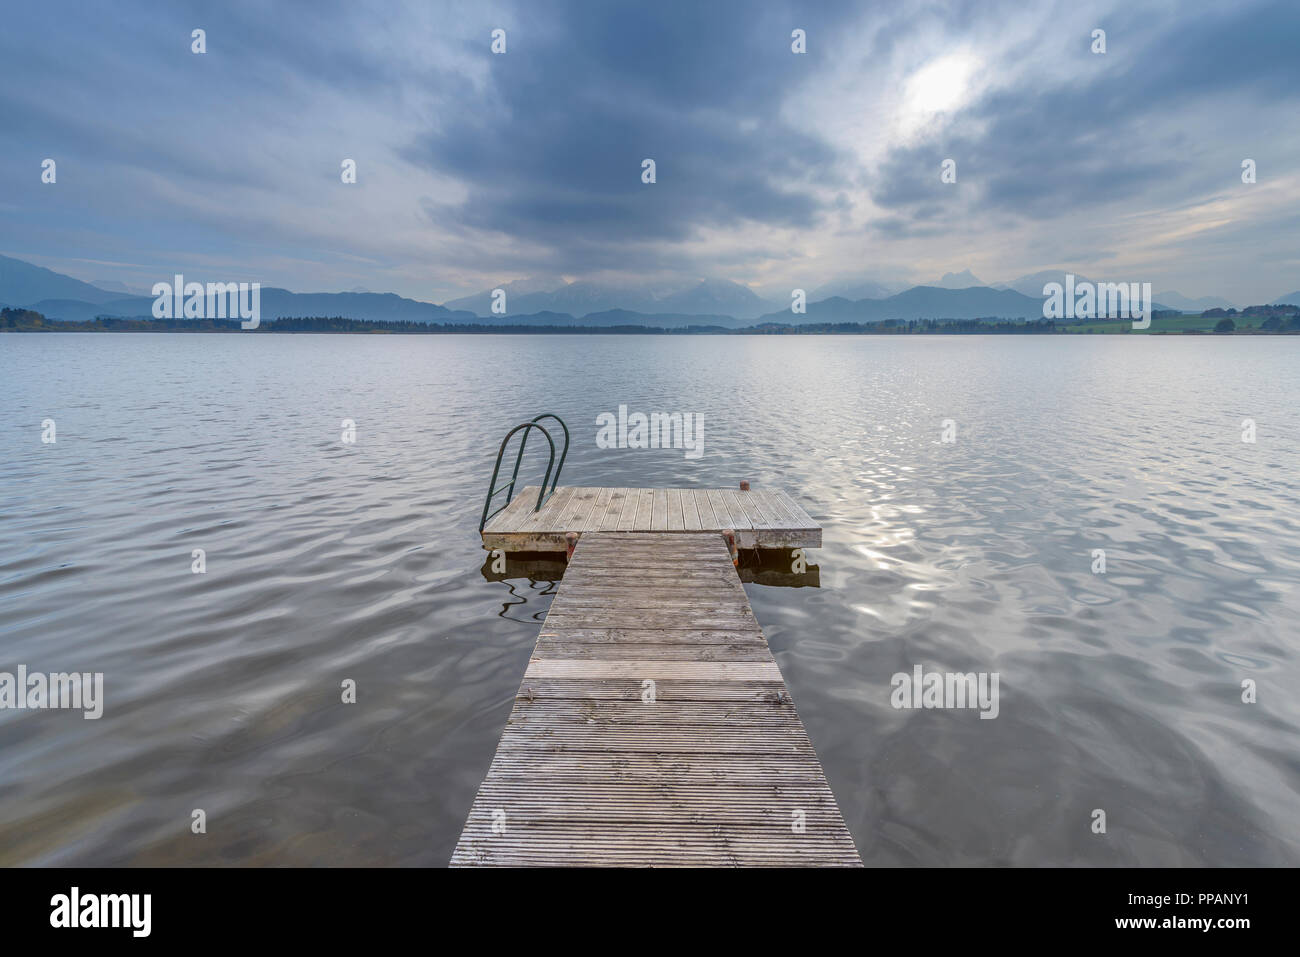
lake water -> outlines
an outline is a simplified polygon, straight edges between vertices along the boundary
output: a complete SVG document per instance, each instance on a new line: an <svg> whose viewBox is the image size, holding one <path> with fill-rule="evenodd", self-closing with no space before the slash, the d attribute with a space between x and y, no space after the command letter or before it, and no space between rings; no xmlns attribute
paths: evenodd
<svg viewBox="0 0 1300 957"><path fill-rule="evenodd" d="M0 335L0 670L104 672L106 704L99 721L68 711L0 711L0 863L123 865L445 865L487 768L554 589L548 581L486 581L476 528L497 444L508 427L545 410L563 416L574 432L564 482L607 486L784 486L825 528L818 589L745 586L865 862L872 865L1300 865L1300 338L992 337L831 337L103 335ZM892 674L925 670L999 673L1001 698L996 720L957 710L897 710L890 705ZM705 452L597 448L595 419L618 408L703 414ZM357 682L357 704L340 703L343 680ZM191 834L193 809L206 811L207 834ZM42 420L55 420L57 442L42 444ZM1107 833L1092 833L1093 809L1106 811ZM192 573L193 549L206 551L206 573ZM342 419L354 420L356 443L341 442ZM1258 703L1242 703L1244 680L1256 682ZM1256 422L1256 442L1241 441L1246 418ZM942 442L943 420L952 419L956 442Z"/></svg>

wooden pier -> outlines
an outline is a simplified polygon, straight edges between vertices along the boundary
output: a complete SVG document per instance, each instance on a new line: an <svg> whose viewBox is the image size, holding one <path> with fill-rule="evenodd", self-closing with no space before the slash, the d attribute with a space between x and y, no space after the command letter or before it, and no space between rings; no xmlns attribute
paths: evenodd
<svg viewBox="0 0 1300 957"><path fill-rule="evenodd" d="M483 531L484 543L500 548L507 534L564 545L564 533L581 533L534 650L490 768L477 794L451 862L453 866L861 866L860 858L740 582L718 515L750 517L749 532L759 541L769 533L820 544L821 530L784 493L728 492L706 518L700 504L718 501L712 494L687 490L560 489L544 509L556 507L546 521L524 529L513 519ZM708 528L641 530L643 502L648 525L655 526L660 495L666 524L686 523L687 501L696 506L693 518ZM630 514L633 527L618 531Z"/></svg>
<svg viewBox="0 0 1300 957"><path fill-rule="evenodd" d="M489 520L481 534L485 546L508 551L564 551L568 534L598 531L641 532L719 532L733 530L739 548L805 548L822 546L821 527L783 490L598 488L600 487L557 487L539 511L534 511L539 488L531 485L515 496L506 508Z"/></svg>

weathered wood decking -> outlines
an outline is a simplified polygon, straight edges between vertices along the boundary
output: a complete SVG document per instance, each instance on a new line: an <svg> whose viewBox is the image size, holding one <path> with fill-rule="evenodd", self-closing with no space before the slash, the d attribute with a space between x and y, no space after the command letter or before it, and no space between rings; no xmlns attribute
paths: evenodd
<svg viewBox="0 0 1300 957"><path fill-rule="evenodd" d="M558 487L539 511L534 512L539 488L532 485L515 494L509 505L487 523L481 534L485 546L512 551L564 551L566 535L571 532L611 531L632 532L685 532L734 530L738 548L821 547L821 528L785 491L774 489L743 491L732 489L649 489L582 487Z"/></svg>
<svg viewBox="0 0 1300 957"><path fill-rule="evenodd" d="M860 865L861 861L719 533L678 534L586 531L581 537L541 632L488 774L480 787L451 862L455 866L488 865L763 866Z"/></svg>

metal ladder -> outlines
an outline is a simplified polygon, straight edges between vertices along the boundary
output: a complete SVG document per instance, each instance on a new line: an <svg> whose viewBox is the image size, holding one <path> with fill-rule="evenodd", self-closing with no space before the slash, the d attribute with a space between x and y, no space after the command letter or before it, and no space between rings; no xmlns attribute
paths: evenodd
<svg viewBox="0 0 1300 957"><path fill-rule="evenodd" d="M481 533L487 522L510 505L529 435L533 429L539 430L548 442L550 452L546 472L539 490L538 499L533 511L537 513L555 491L569 446L569 431L566 424L556 415L544 412L530 421L517 425L507 433L500 446L484 506L479 528ZM522 430L523 434L510 481L498 487L496 485L502 460L510 439ZM558 466L555 465L555 443L548 430L539 424L541 419L554 419L563 430L564 442ZM507 489L506 503L490 513L489 509L494 496Z"/></svg>

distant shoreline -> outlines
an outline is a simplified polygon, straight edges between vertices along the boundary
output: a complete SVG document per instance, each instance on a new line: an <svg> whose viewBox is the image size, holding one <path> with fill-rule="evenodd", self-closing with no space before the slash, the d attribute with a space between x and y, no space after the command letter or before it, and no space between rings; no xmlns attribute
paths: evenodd
<svg viewBox="0 0 1300 957"><path fill-rule="evenodd" d="M204 319L124 319L103 317L88 321L51 320L31 310L0 309L0 332L27 333L164 333L212 334L231 333L276 334L419 335L856 335L887 336L936 335L1300 335L1300 316L1240 316L1241 326L1220 316L1156 315L1149 329L1134 330L1130 320L1098 320L1064 325L1055 320L962 319L958 320L885 320L873 323L809 323L798 325L764 324L740 328L711 325L668 327L633 325L594 326L568 325L520 325L359 320L340 317L285 318L263 321L256 329L244 330L238 320ZM1259 325L1246 324L1253 318Z"/></svg>

